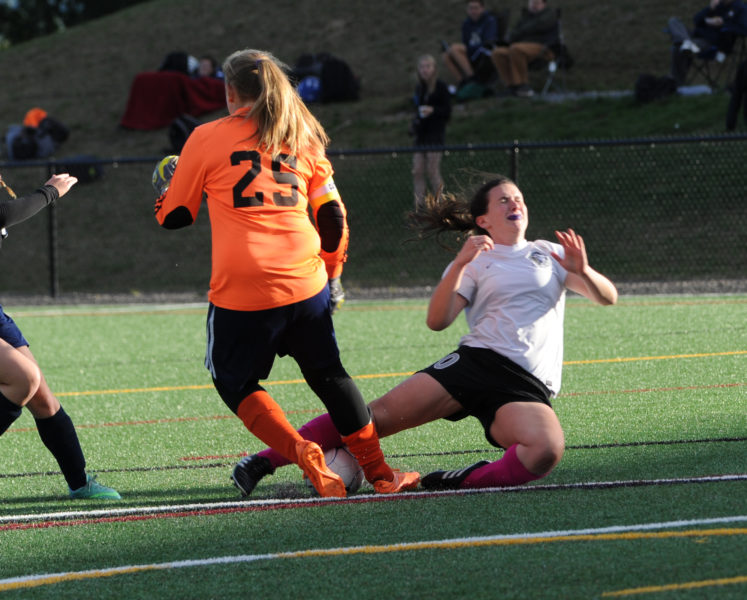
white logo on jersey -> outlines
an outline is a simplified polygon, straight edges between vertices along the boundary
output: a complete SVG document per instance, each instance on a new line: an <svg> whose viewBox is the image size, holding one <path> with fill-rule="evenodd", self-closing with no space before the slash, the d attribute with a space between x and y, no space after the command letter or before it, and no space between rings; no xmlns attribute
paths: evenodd
<svg viewBox="0 0 747 600"><path fill-rule="evenodd" d="M447 368L451 366L459 360L460 356L456 353L452 353L437 361L433 366L434 368L439 370Z"/></svg>

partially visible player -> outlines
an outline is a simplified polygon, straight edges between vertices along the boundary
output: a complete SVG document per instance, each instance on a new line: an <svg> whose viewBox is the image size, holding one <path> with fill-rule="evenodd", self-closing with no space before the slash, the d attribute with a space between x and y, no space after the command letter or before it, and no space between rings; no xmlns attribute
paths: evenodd
<svg viewBox="0 0 747 600"><path fill-rule="evenodd" d="M24 406L32 413L40 437L57 461L68 485L70 496L75 499L120 499L120 495L113 489L99 484L85 469L85 459L72 421L51 391L21 331L0 305L0 437L20 415ZM0 185L10 192L11 200L0 202L0 230L31 217L45 207L67 193L78 180L68 174L52 175L46 184L27 196L17 198L0 179Z"/></svg>
<svg viewBox="0 0 747 600"><path fill-rule="evenodd" d="M299 465L321 496L345 496L344 482L325 465L323 452L317 444L304 440L291 425L279 405L258 382L268 377L276 355L292 355L308 384L321 399L376 492L390 493L417 486L419 474L394 472L386 463L363 398L340 361L331 315L330 287L338 289L348 241L346 212L332 178L333 169L325 154L327 135L296 93L279 62L271 54L257 50L241 50L230 55L223 64L228 116L195 128L185 144L169 183L154 205L156 218L162 228L175 229L193 224L204 196L207 200L212 232L212 270L208 300L206 363L220 397L252 433L291 462ZM231 477L244 494L251 492L240 464ZM169 167L162 162L154 176L157 183L168 177ZM310 205L316 229L308 216Z"/></svg>
<svg viewBox="0 0 747 600"><path fill-rule="evenodd" d="M414 214L427 232L454 230L471 233L452 263L448 267L430 299L426 325L435 331L447 328L464 309L470 330L455 351L415 374L369 405L380 438L439 419L458 420L472 415L480 421L489 444L507 449L500 461L482 461L454 471L437 471L424 476L421 483L427 489L493 487L520 485L547 475L560 460L564 450L564 434L550 401L560 390L563 352L563 324L566 289L570 289L603 306L617 302L617 290L611 281L589 266L583 239L572 230L556 233L559 243L525 240L529 214L522 193L512 181L499 176L480 187L470 200L446 196L440 199L428 197L424 209ZM305 424L299 431L309 439L315 440L325 449L340 446L342 442L327 414ZM271 449L242 459L254 466L254 473L270 472L286 463Z"/></svg>

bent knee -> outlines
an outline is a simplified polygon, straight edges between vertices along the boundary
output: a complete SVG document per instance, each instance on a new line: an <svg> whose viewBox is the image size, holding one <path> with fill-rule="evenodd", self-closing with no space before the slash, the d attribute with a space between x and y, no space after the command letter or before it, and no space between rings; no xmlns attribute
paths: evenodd
<svg viewBox="0 0 747 600"><path fill-rule="evenodd" d="M23 369L16 380L6 388L4 394L12 402L20 406L24 406L32 399L39 389L42 380L39 368L34 364L29 364L27 368Z"/></svg>
<svg viewBox="0 0 747 600"><path fill-rule="evenodd" d="M537 475L546 475L559 463L562 458L564 451L564 439L548 438L527 447L526 460L527 464L524 465L529 471Z"/></svg>

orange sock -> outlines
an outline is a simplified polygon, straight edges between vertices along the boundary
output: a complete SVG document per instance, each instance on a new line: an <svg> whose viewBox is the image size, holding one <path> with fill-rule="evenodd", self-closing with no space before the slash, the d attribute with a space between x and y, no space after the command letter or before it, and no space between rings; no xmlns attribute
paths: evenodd
<svg viewBox="0 0 747 600"><path fill-rule="evenodd" d="M237 414L248 430L263 442L294 463L298 462L296 450L296 443L304 439L288 421L282 409L272 397L265 390L258 390L245 398L238 407Z"/></svg>
<svg viewBox="0 0 747 600"><path fill-rule="evenodd" d="M369 422L366 426L347 436L343 436L342 440L356 458L364 472L366 478L370 483L379 480L393 481L394 473L387 463L380 447L378 435L372 422Z"/></svg>

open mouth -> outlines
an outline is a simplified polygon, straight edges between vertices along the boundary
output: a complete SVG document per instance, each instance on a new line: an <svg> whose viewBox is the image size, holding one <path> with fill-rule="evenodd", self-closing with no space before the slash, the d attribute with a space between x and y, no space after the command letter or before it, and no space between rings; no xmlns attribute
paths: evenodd
<svg viewBox="0 0 747 600"><path fill-rule="evenodd" d="M519 213L515 213L508 216L509 221L510 220L520 220L522 219L522 215Z"/></svg>

